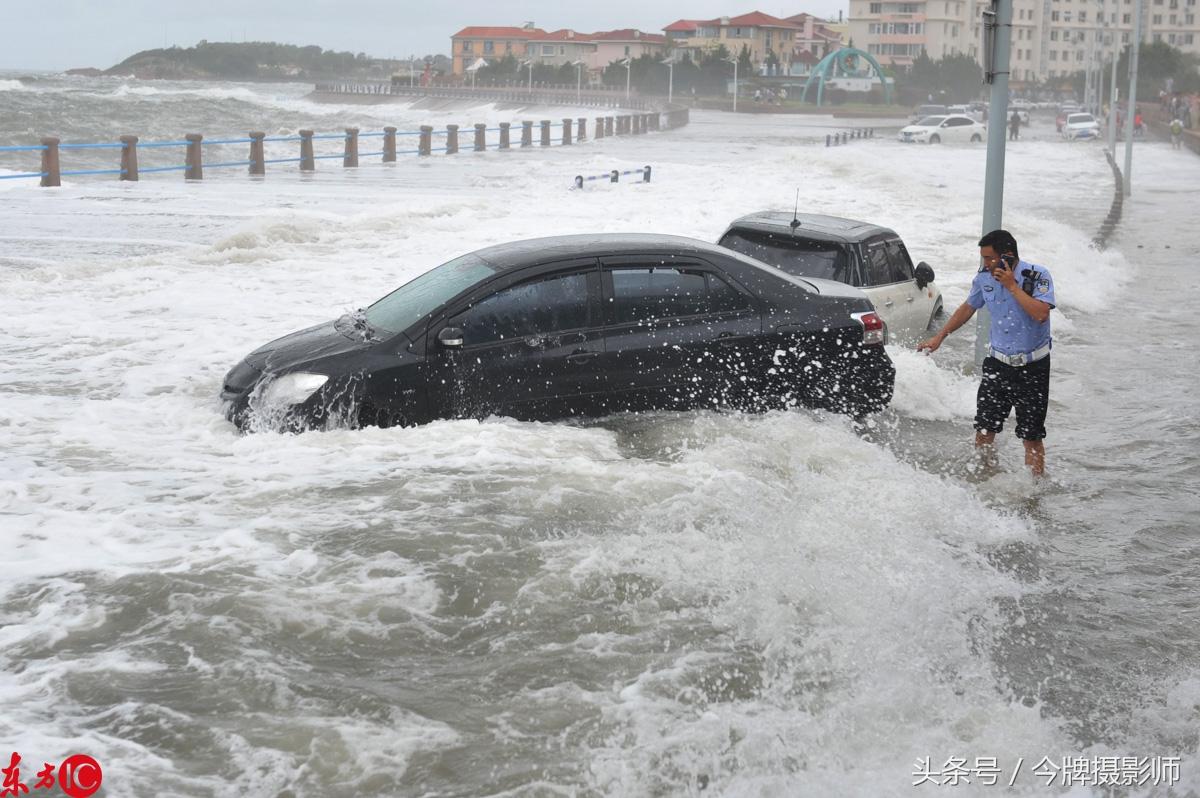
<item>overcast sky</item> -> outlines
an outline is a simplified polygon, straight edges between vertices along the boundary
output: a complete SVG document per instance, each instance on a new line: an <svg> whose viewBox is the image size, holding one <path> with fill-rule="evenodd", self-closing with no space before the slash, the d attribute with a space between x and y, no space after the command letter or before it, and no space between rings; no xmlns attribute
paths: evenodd
<svg viewBox="0 0 1200 798"><path fill-rule="evenodd" d="M632 27L655 33L676 19L734 16L756 10L782 17L804 12L835 18L848 9L848 0L806 0L790 4L774 0L578 0L531 0L527 2L483 2L479 0L249 0L56 0L52 2L0 0L0 19L4 42L0 47L0 69L59 70L76 67L109 68L137 51L173 45L192 46L203 38L212 41L272 41L364 53L380 57L449 53L451 34L468 25L518 26L527 20L546 30L569 28L586 32Z"/></svg>

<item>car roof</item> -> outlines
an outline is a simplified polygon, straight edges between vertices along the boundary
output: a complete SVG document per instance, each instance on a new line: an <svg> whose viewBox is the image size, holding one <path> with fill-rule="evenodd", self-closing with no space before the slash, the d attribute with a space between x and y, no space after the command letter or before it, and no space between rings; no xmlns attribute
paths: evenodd
<svg viewBox="0 0 1200 798"><path fill-rule="evenodd" d="M814 239L847 243L858 243L879 234L897 235L893 230L872 223L840 217L816 214L795 214L784 211L764 211L737 218L730 226L730 230L738 228L769 232L792 232L791 223L795 217L800 223L795 232Z"/></svg>
<svg viewBox="0 0 1200 798"><path fill-rule="evenodd" d="M590 257L657 252L666 254L711 255L727 258L731 255L729 250L701 240L676 235L630 233L595 233L546 237L508 242L484 248L471 253L501 272L567 257Z"/></svg>

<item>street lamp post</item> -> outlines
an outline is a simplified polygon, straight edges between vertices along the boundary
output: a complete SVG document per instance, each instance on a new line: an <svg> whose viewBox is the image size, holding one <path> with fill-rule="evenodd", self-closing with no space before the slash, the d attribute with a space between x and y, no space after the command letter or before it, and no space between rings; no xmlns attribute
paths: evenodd
<svg viewBox="0 0 1200 798"><path fill-rule="evenodd" d="M520 61L520 66L529 66L529 76L528 91L530 98L532 98L533 74L533 59Z"/></svg>
<svg viewBox="0 0 1200 798"><path fill-rule="evenodd" d="M415 55L410 55L410 88L413 88L415 85Z"/></svg>
<svg viewBox="0 0 1200 798"><path fill-rule="evenodd" d="M577 67L577 105L581 105L581 93L582 69L585 64L582 60L578 60L571 63Z"/></svg>
<svg viewBox="0 0 1200 798"><path fill-rule="evenodd" d="M632 57L626 57L625 59L618 63L624 66L627 70L626 101L629 102L631 95L631 71Z"/></svg>
<svg viewBox="0 0 1200 798"><path fill-rule="evenodd" d="M673 68L676 61L675 56L671 56L663 61L669 67L668 92L668 103L671 103L673 99Z"/></svg>
<svg viewBox="0 0 1200 798"><path fill-rule="evenodd" d="M734 57L725 59L727 61L732 63L734 68L733 95L733 112L737 112L738 84L738 59Z"/></svg>

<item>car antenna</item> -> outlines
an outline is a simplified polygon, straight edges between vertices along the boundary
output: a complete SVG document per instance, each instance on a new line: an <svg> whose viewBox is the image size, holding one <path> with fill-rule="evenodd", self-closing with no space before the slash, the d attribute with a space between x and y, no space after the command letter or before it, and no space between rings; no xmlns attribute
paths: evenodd
<svg viewBox="0 0 1200 798"><path fill-rule="evenodd" d="M796 193L795 207L793 220L790 223L790 225L793 235L797 228L801 226L801 223L798 218L799 187L798 186Z"/></svg>

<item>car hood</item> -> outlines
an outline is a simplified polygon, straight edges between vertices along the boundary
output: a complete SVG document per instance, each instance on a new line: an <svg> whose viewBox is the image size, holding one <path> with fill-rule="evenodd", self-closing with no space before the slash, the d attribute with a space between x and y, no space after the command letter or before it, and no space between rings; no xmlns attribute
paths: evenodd
<svg viewBox="0 0 1200 798"><path fill-rule="evenodd" d="M371 342L348 337L338 330L335 321L329 321L281 337L250 353L245 360L248 364L261 371L276 372L288 370L305 363L332 356L362 350L370 346Z"/></svg>
<svg viewBox="0 0 1200 798"><path fill-rule="evenodd" d="M915 125L909 125L901 129L900 133L909 133L928 132L936 128L933 128Z"/></svg>

